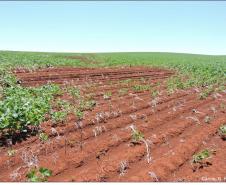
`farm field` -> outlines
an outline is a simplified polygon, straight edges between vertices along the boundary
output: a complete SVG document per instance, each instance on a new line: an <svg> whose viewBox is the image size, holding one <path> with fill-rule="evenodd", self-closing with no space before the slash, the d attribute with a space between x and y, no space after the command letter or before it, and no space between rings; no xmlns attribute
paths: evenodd
<svg viewBox="0 0 226 185"><path fill-rule="evenodd" d="M0 54L0 177L0 181L18 181L89 182L103 181L112 182L141 182L158 181L162 182L195 181L226 181L226 161L225 157L226 145L226 56L215 56L169 53L102 53L94 54L11 52L2 52Z"/></svg>

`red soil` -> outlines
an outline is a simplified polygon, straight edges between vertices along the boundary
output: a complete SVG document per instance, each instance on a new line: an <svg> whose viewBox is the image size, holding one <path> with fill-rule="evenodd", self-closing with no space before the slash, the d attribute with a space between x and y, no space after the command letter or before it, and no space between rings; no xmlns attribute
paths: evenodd
<svg viewBox="0 0 226 185"><path fill-rule="evenodd" d="M26 174L31 167L25 159L25 153L29 157L37 160L37 165L53 170L53 174L47 181L136 181L140 182L149 181L226 181L225 167L226 163L225 159L226 143L217 134L217 128L226 121L225 113L219 104L226 101L226 94L221 94L222 98L216 99L211 96L203 100L198 100L196 90L178 91L171 95L167 94L164 80L174 73L166 70L146 68L137 68L103 69L57 68L46 69L35 72L16 72L17 77L21 80L23 85L29 86L45 84L50 80L63 85L65 80L70 81L70 85L79 85L83 93L95 93L96 107L91 111L86 111L86 115L81 125L82 130L77 127L75 117L69 116L65 125L60 125L55 128L59 135L51 130L51 125L48 121L42 124L42 129L49 134L49 140L43 144L36 135L14 145L13 149L17 152L12 158L7 155L8 147L1 147L0 154L0 181L26 181ZM210 157L211 165L195 170L191 161L194 154L206 148L216 150L216 154ZM131 132L130 125L135 125L137 129L143 133L150 146L150 163L147 162L147 152L144 143L136 144L131 144ZM149 91L134 92L131 87L135 84L149 84L154 89L158 89L160 93L157 100L152 98ZM112 96L110 100L104 100L102 96L105 91L112 91ZM128 88L128 93L121 95L117 92L122 88ZM209 124L205 123L204 119L207 115L212 118ZM119 80L132 79L134 82L119 83ZM71 100L65 94L62 98ZM102 128L102 132L97 132L98 128ZM148 79L140 80L141 76ZM194 113L194 109L201 113ZM97 119L98 114L103 116ZM210 107L214 107L215 111Z"/></svg>

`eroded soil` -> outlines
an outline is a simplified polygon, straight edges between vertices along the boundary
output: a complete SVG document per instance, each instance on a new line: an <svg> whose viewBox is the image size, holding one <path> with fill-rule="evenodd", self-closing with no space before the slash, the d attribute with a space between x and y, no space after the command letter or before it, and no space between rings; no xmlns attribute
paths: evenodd
<svg viewBox="0 0 226 185"><path fill-rule="evenodd" d="M33 166L41 166L52 170L53 174L47 181L111 181L136 181L140 182L153 181L226 181L226 143L218 135L217 130L226 120L225 111L220 104L226 103L226 95L210 96L203 100L197 99L198 89L179 90L170 95L167 91L165 80L175 73L167 70L140 67L122 68L115 69L111 68L96 69L92 68L50 68L31 72L24 70L16 71L16 76L24 86L36 86L48 83L56 83L62 86L78 86L84 94L92 93L97 103L93 110L86 110L84 120L78 121L74 116L68 116L66 124L52 128L49 121L42 123L41 127L49 136L49 140L42 143L36 135L12 146L16 153L12 158L7 155L8 147L0 147L0 181L26 181L26 174ZM192 156L203 149L215 150L215 154L210 156L208 165L200 166L195 170L192 162ZM135 126L143 134L148 147L142 142L133 144L131 137L131 125ZM151 90L135 91L132 87L136 85L151 85ZM103 98L104 93L110 91L113 95L108 99ZM211 121L207 124L205 120L206 116L211 117ZM61 97L70 101L70 97L66 94ZM158 92L157 96L150 95L153 90ZM128 89L123 94L119 91L123 89ZM149 157L147 153L147 147L149 151Z"/></svg>

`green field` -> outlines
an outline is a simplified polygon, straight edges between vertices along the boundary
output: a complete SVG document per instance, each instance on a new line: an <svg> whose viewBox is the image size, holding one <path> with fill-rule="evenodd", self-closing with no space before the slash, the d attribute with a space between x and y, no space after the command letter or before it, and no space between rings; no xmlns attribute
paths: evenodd
<svg viewBox="0 0 226 185"><path fill-rule="evenodd" d="M187 82L192 86L196 85L198 86L202 85L219 84L225 83L226 75L226 55L222 56L204 55L190 54L168 53L156 53L152 52L146 53L101 53L95 54L53 53L45 53L23 52L12 52L2 51L0 54L0 69L6 69L18 67L24 67L28 68L33 69L40 67L53 66L68 66L91 67L107 67L137 65L147 65L151 66L160 67L170 68L176 70L181 74L191 79ZM89 63L76 59L71 59L67 57L72 56L76 56L78 55L85 56L89 59L97 62L93 63Z"/></svg>
<svg viewBox="0 0 226 185"><path fill-rule="evenodd" d="M14 76L11 72L11 69L20 68L27 68L32 71L38 68L43 68L51 66L67 66L90 67L104 67L127 66L147 66L160 67L175 70L177 74L167 80L167 87L169 94L174 93L176 89L185 89L194 87L200 89L200 99L207 98L212 92L225 92L226 76L226 56L218 56L171 53L100 53L96 54L62 53L46 53L20 52L0 51L0 134L10 136L19 130L20 131L26 130L27 127L31 125L37 127L43 121L46 114L50 114L53 119L63 120L68 112L69 109L73 110L77 116L82 118L83 113L80 107L69 107L72 106L64 102L60 102L60 105L63 106L64 112L52 112L52 103L55 95L62 93L60 87L56 85L50 84L41 87L33 88L27 88L17 84ZM67 89L65 90L77 98L81 98L78 89ZM86 62L80 59L71 59L72 56L81 56L86 58ZM82 102L86 105L93 105L92 101L88 102Z"/></svg>

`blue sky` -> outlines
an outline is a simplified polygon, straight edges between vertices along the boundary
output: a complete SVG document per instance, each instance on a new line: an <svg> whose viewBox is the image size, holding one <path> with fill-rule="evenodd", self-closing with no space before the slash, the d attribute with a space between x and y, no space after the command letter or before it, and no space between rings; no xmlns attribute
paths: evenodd
<svg viewBox="0 0 226 185"><path fill-rule="evenodd" d="M40 2L0 2L0 50L50 51L69 52L100 52L123 51L161 51L212 54L226 54L226 2L187 2L183 1L171 2L100 2Z"/></svg>

